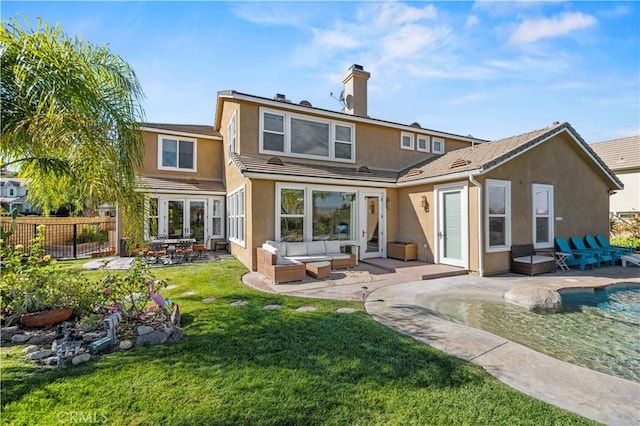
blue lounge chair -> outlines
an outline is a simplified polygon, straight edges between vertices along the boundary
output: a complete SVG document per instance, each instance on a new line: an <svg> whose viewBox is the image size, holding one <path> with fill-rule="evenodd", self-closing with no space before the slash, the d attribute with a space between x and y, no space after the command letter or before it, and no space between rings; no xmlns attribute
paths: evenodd
<svg viewBox="0 0 640 426"><path fill-rule="evenodd" d="M613 266L613 260L612 256L607 253L607 251L600 249L590 249L586 247L582 239L578 237L573 236L569 238L571 243L577 251L592 253L599 263L603 263L607 266Z"/></svg>
<svg viewBox="0 0 640 426"><path fill-rule="evenodd" d="M585 270L586 265L591 265L592 268L598 264L598 260L591 254L586 252L581 252L571 249L568 242L564 238L556 237L555 242L558 249L557 253L563 253L568 257L564 260L567 266L573 266L578 265L581 272Z"/></svg>
<svg viewBox="0 0 640 426"><path fill-rule="evenodd" d="M613 248L620 249L624 250L625 254L633 254L633 249L630 247L611 246L607 238L603 235L598 235L597 234L596 239L600 246L604 247L605 248Z"/></svg>
<svg viewBox="0 0 640 426"><path fill-rule="evenodd" d="M588 248L602 250L613 258L613 262L614 264L621 260L621 256L625 254L625 250L619 248L611 247L607 248L600 245L592 235L587 234L584 238L585 243Z"/></svg>

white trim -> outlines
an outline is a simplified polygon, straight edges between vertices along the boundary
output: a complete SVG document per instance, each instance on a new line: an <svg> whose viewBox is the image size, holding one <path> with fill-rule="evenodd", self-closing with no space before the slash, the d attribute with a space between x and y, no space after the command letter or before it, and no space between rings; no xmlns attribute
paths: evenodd
<svg viewBox="0 0 640 426"><path fill-rule="evenodd" d="M469 235L468 212L468 181L457 182L434 186L434 206L436 214L434 222L434 236L435 240L434 247L434 257L435 263L449 264L469 269ZM440 229L442 225L442 204L440 200L441 194L445 192L452 192L457 190L461 191L461 241L462 245L461 250L461 255L462 259L458 262L452 262L451 259L445 259L440 252L440 248L441 244L439 234Z"/></svg>
<svg viewBox="0 0 640 426"><path fill-rule="evenodd" d="M159 170L180 172L195 173L197 172L197 139L191 139L175 137L173 135L163 134L158 134L157 143L157 169ZM179 165L180 156L179 151L180 142L189 142L193 143L193 168L180 168ZM176 141L176 167L164 166L162 165L163 159L163 141L164 139Z"/></svg>
<svg viewBox="0 0 640 426"><path fill-rule="evenodd" d="M146 127L141 127L141 130L146 131L157 133L163 133L168 135L183 136L187 137L204 138L209 139L218 140L222 141L224 139L220 136L208 135L195 133L176 131L168 129L160 128Z"/></svg>
<svg viewBox="0 0 640 426"><path fill-rule="evenodd" d="M356 239L359 246L359 259L383 257L381 258L387 258L386 247L386 190L362 190L357 192L358 202L357 207L360 211L356 215L358 218L358 223ZM378 197L378 252L366 252L367 242L366 233L368 225L367 220L367 211L368 207L365 202L367 197Z"/></svg>
<svg viewBox="0 0 640 426"><path fill-rule="evenodd" d="M267 106L271 108L284 109L295 111L307 115L311 111L317 114L321 114L327 117L335 118L338 120L346 120L371 124L412 132L416 132L416 128L412 126L364 117L354 116L345 113L341 113L315 108L304 107L293 103L284 103L280 101L271 100L263 98L235 92L229 93L218 94L218 98L243 100ZM421 131L426 132L433 136L433 135L477 144L490 142L491 141L469 137L436 131L429 129L420 129Z"/></svg>
<svg viewBox="0 0 640 426"><path fill-rule="evenodd" d="M512 236L511 221L511 181L507 180L487 179L485 182L485 194L486 200L484 210L485 221L486 245L485 249L487 253L511 251L511 240ZM505 189L505 211L504 215L493 215L489 213L490 203L490 187L501 187ZM491 246L490 221L490 217L503 217L505 218L505 243L502 245Z"/></svg>
<svg viewBox="0 0 640 426"><path fill-rule="evenodd" d="M420 152L430 152L430 144L431 144L430 140L430 136L418 134L416 140L416 150ZM423 140L427 143L425 143L425 148L420 148L420 141Z"/></svg>
<svg viewBox="0 0 640 426"><path fill-rule="evenodd" d="M400 148L404 150L414 150L415 143L414 142L414 134L412 133L405 132L401 132L400 143ZM405 146L404 142L405 138L408 138L410 143L409 146Z"/></svg>
<svg viewBox="0 0 640 426"><path fill-rule="evenodd" d="M445 152L445 141L443 138L433 137L431 142L432 148L432 153L437 154L444 154ZM441 145L441 150L436 150L435 146L438 141Z"/></svg>
<svg viewBox="0 0 640 426"><path fill-rule="evenodd" d="M228 154L235 153L237 152L237 132L238 128L237 121L237 116L236 111L234 111L230 120L227 127L227 136L228 140L227 144ZM233 131L233 137L230 135ZM233 141L233 146L231 145ZM233 128L232 126L233 123Z"/></svg>
<svg viewBox="0 0 640 426"><path fill-rule="evenodd" d="M354 124L348 122L332 120L306 114L298 114L287 111L271 109L261 106L259 108L259 143L258 148L260 154L266 154L287 157L311 159L326 161L345 163L356 163L356 129ZM292 129L291 119L301 120L328 125L327 156L296 153L292 151L291 145ZM264 149L264 115L266 113L283 117L283 151L275 151ZM335 147L336 143L348 144L350 142L344 141L340 141L336 139L336 126L346 127L351 129L351 158L347 159L335 157ZM267 131L268 133L280 134L279 132Z"/></svg>
<svg viewBox="0 0 640 426"><path fill-rule="evenodd" d="M246 249L246 194L245 185L242 185L228 194L226 198L227 202L226 217L228 222L227 229L228 240ZM242 234L242 238L237 238L232 232L235 234ZM242 194L241 201L238 200L239 194ZM237 221L232 226L231 221L233 220ZM238 226L238 230L231 230L237 226ZM239 226L242 226L242 230L239 232Z"/></svg>
<svg viewBox="0 0 640 426"><path fill-rule="evenodd" d="M482 173L478 173L479 168L475 170L460 172L438 176L419 179L391 184L395 187L399 188L412 186L431 183L442 182L461 179L467 179L471 176L476 176L484 174Z"/></svg>
<svg viewBox="0 0 640 426"><path fill-rule="evenodd" d="M553 185L532 183L531 188L531 193L532 197L531 202L531 210L532 214L531 219L532 225L532 240L535 248L554 248L554 225L555 221L554 210L554 189ZM536 243L537 235L536 230L537 232L536 220L538 216L536 213L535 197L536 189L539 189L549 191L549 198L548 215L540 215L541 217L548 216L548 228L549 233L548 235L549 241L545 243Z"/></svg>

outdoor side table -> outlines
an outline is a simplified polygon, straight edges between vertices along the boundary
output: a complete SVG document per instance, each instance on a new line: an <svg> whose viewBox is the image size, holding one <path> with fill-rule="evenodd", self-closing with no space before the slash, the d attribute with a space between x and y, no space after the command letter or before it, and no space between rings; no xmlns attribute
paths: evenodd
<svg viewBox="0 0 640 426"><path fill-rule="evenodd" d="M331 269L331 263L327 261L320 262L314 262L306 263L305 267L308 274L315 278L320 279L326 278L330 275Z"/></svg>
<svg viewBox="0 0 640 426"><path fill-rule="evenodd" d="M562 271L567 271L570 269L566 263L566 259L569 257L569 253L559 252L555 252L556 264Z"/></svg>

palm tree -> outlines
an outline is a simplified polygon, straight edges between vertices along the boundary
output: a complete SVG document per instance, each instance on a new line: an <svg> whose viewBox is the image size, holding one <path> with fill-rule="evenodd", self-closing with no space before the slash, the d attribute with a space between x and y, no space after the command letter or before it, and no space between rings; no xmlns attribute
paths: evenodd
<svg viewBox="0 0 640 426"><path fill-rule="evenodd" d="M22 22L15 18L3 22L0 30L1 88L1 140L0 167L11 166L30 181L29 199L47 211L54 210L72 199L82 206L91 206L101 202L117 203L138 226L141 216L140 197L135 190L135 175L141 164L142 154L142 135L138 123L145 120L141 104L143 93L133 69L120 57L109 50L107 46L96 46L77 37L69 37L58 25L52 26L40 21L34 31L26 20Z"/></svg>

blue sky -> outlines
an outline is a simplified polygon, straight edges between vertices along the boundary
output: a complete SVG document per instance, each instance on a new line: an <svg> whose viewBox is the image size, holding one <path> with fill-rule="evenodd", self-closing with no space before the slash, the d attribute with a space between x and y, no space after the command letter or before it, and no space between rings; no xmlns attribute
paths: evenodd
<svg viewBox="0 0 640 426"><path fill-rule="evenodd" d="M295 102L305 99L317 107L340 111L341 105L329 95L341 93L342 77L352 63L362 64L369 73L369 116L405 124L416 122L427 128L487 139L497 139L545 127L555 121L569 121L588 143L640 134L640 2L567 2L563 1L473 2L334 2L18 2L2 1L2 20L23 14L34 26L38 17L51 24L58 22L66 32L97 44L107 44L134 67L145 93L146 121L201 124L213 124L217 91L230 89L270 98L280 92Z"/></svg>

